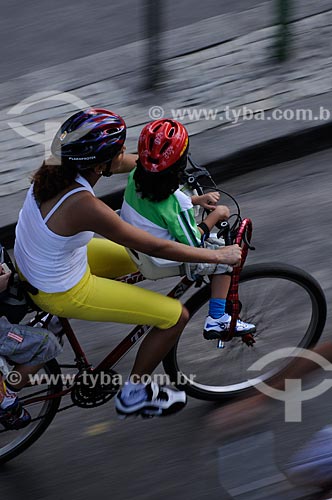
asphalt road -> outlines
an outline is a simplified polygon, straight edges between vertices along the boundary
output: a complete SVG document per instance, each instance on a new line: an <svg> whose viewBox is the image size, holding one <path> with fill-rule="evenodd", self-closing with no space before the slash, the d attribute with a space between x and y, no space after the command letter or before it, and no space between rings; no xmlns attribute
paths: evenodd
<svg viewBox="0 0 332 500"><path fill-rule="evenodd" d="M207 417L214 408L214 404L191 399L186 409L177 416L147 421L137 419L122 421L116 419L112 403L93 410L73 409L58 415L46 434L32 447L0 471L2 500L86 500L92 497L125 500L132 498L137 500L200 499L208 498L214 500L233 498L251 500L261 498L278 499L304 498L287 483L287 492L280 492L281 484L285 487L284 464L291 453L316 429L330 421L331 407L329 394L304 404L303 423L284 423L282 403L276 405L267 426L250 430L244 434L233 429L233 437L231 442L215 433L209 434L206 427ZM332 282L330 268L332 245L330 237L330 198L332 149L285 164L273 166L226 182L222 187L238 197L244 215L253 217L255 253L250 254L249 262L280 261L297 265L314 275L320 281L330 304L332 293ZM110 346L118 342L122 335L120 327L106 324L75 323L80 329L80 339L92 362L96 362ZM130 367L135 353L131 353L118 368L125 373ZM331 327L330 312L324 336L328 337ZM164 289L170 284L158 282L153 288ZM63 357L69 358L68 347ZM225 432L221 421L220 429Z"/></svg>
<svg viewBox="0 0 332 500"><path fill-rule="evenodd" d="M42 0L32 0L28 2L21 0L13 0L9 2L2 2L0 22L0 46L6 49L2 50L0 82L37 70L117 47L146 37L145 32L145 4L152 3L145 0L93 0L68 1L46 2ZM190 24L206 18L230 12L240 12L260 3L260 0L238 0L234 2L230 0L204 0L204 6L201 2L190 0L168 0L162 2L163 16L163 30L169 30Z"/></svg>

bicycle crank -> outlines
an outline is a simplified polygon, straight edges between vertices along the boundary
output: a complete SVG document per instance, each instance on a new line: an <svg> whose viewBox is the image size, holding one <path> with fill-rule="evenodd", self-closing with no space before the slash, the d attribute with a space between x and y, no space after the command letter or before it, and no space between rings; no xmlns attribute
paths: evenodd
<svg viewBox="0 0 332 500"><path fill-rule="evenodd" d="M98 373L91 371L85 370L78 374L75 380L74 386L71 392L71 397L74 404L82 408L90 408L100 406L112 399L118 391L120 387L120 376L114 370L108 370Z"/></svg>

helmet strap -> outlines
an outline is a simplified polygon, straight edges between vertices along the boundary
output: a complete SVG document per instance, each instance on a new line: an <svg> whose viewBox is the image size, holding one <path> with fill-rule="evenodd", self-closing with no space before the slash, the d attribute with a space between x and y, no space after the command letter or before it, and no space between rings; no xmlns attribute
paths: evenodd
<svg viewBox="0 0 332 500"><path fill-rule="evenodd" d="M112 161L113 159L111 160L106 163L106 167L105 170L102 171L102 176L105 177L109 177L114 173L112 172L111 171Z"/></svg>

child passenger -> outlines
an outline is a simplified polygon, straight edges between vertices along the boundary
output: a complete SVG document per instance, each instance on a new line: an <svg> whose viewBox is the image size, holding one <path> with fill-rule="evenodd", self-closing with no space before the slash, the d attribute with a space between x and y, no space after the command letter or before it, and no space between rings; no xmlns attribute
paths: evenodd
<svg viewBox="0 0 332 500"><path fill-rule="evenodd" d="M187 129L177 121L169 119L162 119L147 124L143 129L139 138L137 167L130 173L121 211L121 216L126 222L145 230L160 238L177 241L187 245L199 247L203 241L209 238L210 232L217 222L227 220L230 214L228 206L216 205L220 197L219 192L213 192L198 196L189 197L179 189L183 172L186 167L189 143ZM194 275L211 275L211 297L209 303L209 310L204 327L204 337L209 340L221 338L223 332L229 330L231 319L230 315L225 311L227 294L230 286L232 267L222 264L202 264L192 265ZM193 204L202 206L210 212L201 224L196 224L193 208ZM255 325L243 322L239 319L236 326L236 332L240 335L255 331ZM205 245L209 248L214 248L213 244L206 241Z"/></svg>

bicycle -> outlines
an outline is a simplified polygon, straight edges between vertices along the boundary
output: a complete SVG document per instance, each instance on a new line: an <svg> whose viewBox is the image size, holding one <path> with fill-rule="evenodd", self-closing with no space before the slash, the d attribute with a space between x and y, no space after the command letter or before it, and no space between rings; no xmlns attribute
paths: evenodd
<svg viewBox="0 0 332 500"><path fill-rule="evenodd" d="M326 303L324 294L318 282L306 272L294 266L277 263L244 265L248 251L253 248L251 244L252 223L250 219L242 219L237 201L228 193L221 191L231 197L236 206L235 221L232 225L220 224L218 236L223 234L226 244L235 241L243 248L241 265L234 269L231 286L227 302L227 310L232 316L230 331L215 344L203 338L202 331L210 293L209 282L196 282L184 275L167 295L178 299L195 286L199 287L185 303L190 315L190 319L178 342L164 359L163 366L171 382L191 396L203 400L222 400L255 390L255 385L261 380L268 382L288 366L291 360L277 360L257 376L248 371L253 362L278 347L311 348L321 336L326 321ZM38 375L38 384L31 383L22 390L21 402L27 407L32 416L32 421L27 428L17 431L0 430L0 464L13 459L36 441L48 427L57 413L74 406L85 408L97 407L110 401L119 389L119 377L113 368L152 327L137 325L95 368L91 365L74 332L68 319L60 318L63 336L67 338L75 357L73 364L60 365L55 359L47 363ZM218 190L208 171L191 161L191 171L186 174L187 184L200 194L206 189ZM237 337L234 327L239 314L241 319L256 324L256 333ZM42 322L46 328L52 316L35 308L29 324L33 325ZM118 279L128 283L134 284L147 279L138 271ZM72 380L63 386L62 369L75 370ZM71 402L60 409L61 400L65 396L70 396ZM210 182L209 187L201 183L202 177Z"/></svg>

